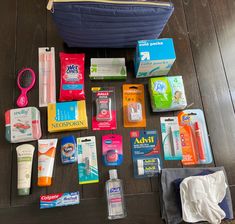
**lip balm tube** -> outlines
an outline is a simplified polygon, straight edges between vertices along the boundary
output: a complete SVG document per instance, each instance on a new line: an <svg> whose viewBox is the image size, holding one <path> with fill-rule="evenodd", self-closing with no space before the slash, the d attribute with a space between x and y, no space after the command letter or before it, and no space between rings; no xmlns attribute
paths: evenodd
<svg viewBox="0 0 235 224"><path fill-rule="evenodd" d="M56 149L56 147L58 139L40 139L42 140L38 140L38 182L38 186L42 187L47 186L51 186L52 182L52 177L54 164Z"/></svg>
<svg viewBox="0 0 235 224"><path fill-rule="evenodd" d="M21 145L16 148L17 156L18 175L17 182L18 195L22 196L31 194L30 193L32 168L33 156L35 148L33 145L28 144L24 144L22 145Z"/></svg>

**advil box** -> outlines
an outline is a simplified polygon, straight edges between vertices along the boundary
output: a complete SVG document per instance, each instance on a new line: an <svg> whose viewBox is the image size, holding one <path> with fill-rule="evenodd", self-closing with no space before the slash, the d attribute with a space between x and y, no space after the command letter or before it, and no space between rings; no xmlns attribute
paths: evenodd
<svg viewBox="0 0 235 224"><path fill-rule="evenodd" d="M176 58L174 47L173 39L171 38L163 38L165 39L144 40L138 41L136 49L135 62L135 68L136 76L137 78L141 78L155 76L160 76L167 75L173 64Z"/></svg>

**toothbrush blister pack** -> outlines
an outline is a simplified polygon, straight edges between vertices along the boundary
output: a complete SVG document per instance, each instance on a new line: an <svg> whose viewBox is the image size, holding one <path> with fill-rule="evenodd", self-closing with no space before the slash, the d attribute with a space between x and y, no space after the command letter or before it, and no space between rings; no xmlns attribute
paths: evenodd
<svg viewBox="0 0 235 224"><path fill-rule="evenodd" d="M9 142L14 143L24 142L36 140L40 138L41 136L40 111L37 108L33 107L24 107L26 108L12 109L5 112L5 134L6 138Z"/></svg>
<svg viewBox="0 0 235 224"><path fill-rule="evenodd" d="M131 141L132 155L134 170L134 174L135 178L140 178L156 176L161 172L162 166L160 151L160 146L157 131L154 130L150 131L144 130L140 130L142 131L131 131L130 133Z"/></svg>
<svg viewBox="0 0 235 224"><path fill-rule="evenodd" d="M55 103L56 101L56 90L55 69L55 51L54 47L49 48L49 47L38 48L39 66L39 107L45 107L50 103Z"/></svg>
<svg viewBox="0 0 235 224"><path fill-rule="evenodd" d="M115 130L117 127L116 110L115 89L112 87L92 87L92 130Z"/></svg>
<svg viewBox="0 0 235 224"><path fill-rule="evenodd" d="M182 76L170 76L168 77L161 77L151 78L149 81L149 89L152 108L153 112L158 112L169 111L180 110L184 109L187 105L187 104L184 87Z"/></svg>
<svg viewBox="0 0 235 224"><path fill-rule="evenodd" d="M96 140L95 136L91 136L89 137L83 137L77 138L78 156L78 170L79 184L86 184L95 183L99 182L98 167L97 157Z"/></svg>
<svg viewBox="0 0 235 224"><path fill-rule="evenodd" d="M206 164L208 164L212 162L212 156L210 144L204 116L203 111L199 109L193 109L189 110L185 110L179 113L178 116L179 123L180 127L180 133L182 148L183 155L183 159L182 161L183 165Z"/></svg>
<svg viewBox="0 0 235 224"><path fill-rule="evenodd" d="M102 138L102 154L103 162L105 166L116 166L121 165L121 164L123 161L123 149L122 136L117 134L109 134L107 135L103 135Z"/></svg>
<svg viewBox="0 0 235 224"><path fill-rule="evenodd" d="M160 120L161 126L162 140L162 144L164 152L164 159L167 160L182 160L182 151L180 135L178 120L178 118L176 117L161 117Z"/></svg>
<svg viewBox="0 0 235 224"><path fill-rule="evenodd" d="M144 85L142 84L124 84L123 87L123 111L124 123L124 127L146 127L146 121L145 106L144 89Z"/></svg>

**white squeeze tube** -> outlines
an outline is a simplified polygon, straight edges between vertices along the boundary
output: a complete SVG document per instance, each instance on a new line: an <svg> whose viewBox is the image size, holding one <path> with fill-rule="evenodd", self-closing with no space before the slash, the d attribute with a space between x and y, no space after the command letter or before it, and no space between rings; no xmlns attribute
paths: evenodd
<svg viewBox="0 0 235 224"><path fill-rule="evenodd" d="M52 182L52 177L54 164L56 149L56 147L58 139L40 139L42 140L38 140L38 186L42 187L47 186L51 186Z"/></svg>
<svg viewBox="0 0 235 224"><path fill-rule="evenodd" d="M30 193L32 168L33 156L35 148L33 145L28 144L24 144L22 145L21 145L16 148L17 156L18 175L17 179L17 183L18 195L22 196L31 194Z"/></svg>

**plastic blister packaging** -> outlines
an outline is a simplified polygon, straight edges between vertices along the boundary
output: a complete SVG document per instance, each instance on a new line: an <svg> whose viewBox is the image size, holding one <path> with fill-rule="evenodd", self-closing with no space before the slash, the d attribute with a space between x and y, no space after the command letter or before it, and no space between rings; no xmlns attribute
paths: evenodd
<svg viewBox="0 0 235 224"><path fill-rule="evenodd" d="M124 127L146 127L146 119L145 108L144 89L144 85L140 84L124 84L123 87L123 111L124 123Z"/></svg>
<svg viewBox="0 0 235 224"><path fill-rule="evenodd" d="M99 181L98 165L97 158L96 139L96 137L94 136L91 136L87 137L83 137L77 138L78 158L78 162L79 184L87 184L100 182Z"/></svg>
<svg viewBox="0 0 235 224"><path fill-rule="evenodd" d="M206 164L208 164L212 162L212 157L211 148L208 136L205 119L204 116L203 111L199 109L193 109L189 110L185 110L179 113L178 116L179 123L180 127L180 133L182 148L183 155L183 159L182 161L183 165Z"/></svg>
<svg viewBox="0 0 235 224"><path fill-rule="evenodd" d="M176 117L161 117L160 120L161 124L162 140L162 144L164 152L164 159L167 160L181 160L182 158L182 149L180 135L178 120L178 118Z"/></svg>
<svg viewBox="0 0 235 224"><path fill-rule="evenodd" d="M101 98L97 98L96 101L96 120L99 121L108 121L112 120L111 103L111 99L112 98L108 97L105 99Z"/></svg>
<svg viewBox="0 0 235 224"><path fill-rule="evenodd" d="M39 107L45 107L50 103L55 103L56 101L56 90L55 69L55 51L54 47L50 48L48 47L44 47L46 48L40 48L38 49L39 65Z"/></svg>
<svg viewBox="0 0 235 224"><path fill-rule="evenodd" d="M162 164L160 152L160 146L157 131L154 130L150 131L144 130L140 130L142 131L131 131L130 133L131 141L132 155L134 170L134 175L136 178L140 178L156 176L160 173L162 168Z"/></svg>
<svg viewBox="0 0 235 224"><path fill-rule="evenodd" d="M29 141L38 140L41 136L40 111L37 108L33 107L27 107L23 108L17 109L12 109L5 112L5 135L7 140L12 143L25 142Z"/></svg>
<svg viewBox="0 0 235 224"><path fill-rule="evenodd" d="M121 165L121 164L123 161L123 149L122 136L117 134L109 134L107 135L103 135L102 138L102 154L103 162L105 166L116 166Z"/></svg>
<svg viewBox="0 0 235 224"><path fill-rule="evenodd" d="M143 120L142 106L141 103L137 102L133 103L129 103L127 107L128 107L128 121L131 122L139 122Z"/></svg>
<svg viewBox="0 0 235 224"><path fill-rule="evenodd" d="M116 109L115 89L112 87L92 87L92 130L114 130L117 128Z"/></svg>
<svg viewBox="0 0 235 224"><path fill-rule="evenodd" d="M66 136L61 139L61 160L62 164L68 164L77 162L77 147L76 140L74 136Z"/></svg>

